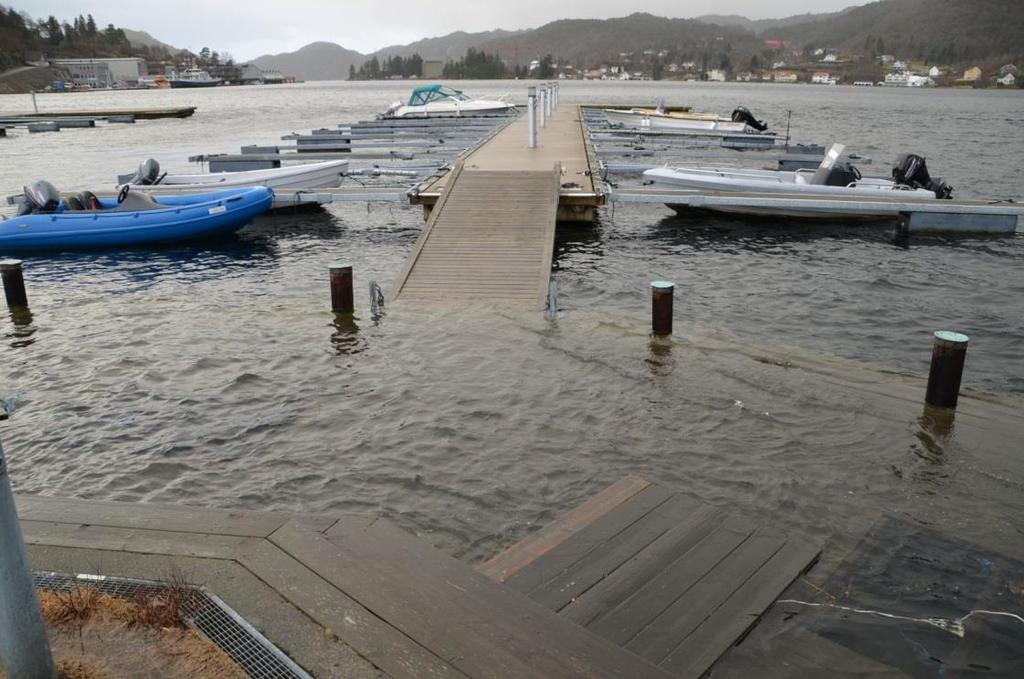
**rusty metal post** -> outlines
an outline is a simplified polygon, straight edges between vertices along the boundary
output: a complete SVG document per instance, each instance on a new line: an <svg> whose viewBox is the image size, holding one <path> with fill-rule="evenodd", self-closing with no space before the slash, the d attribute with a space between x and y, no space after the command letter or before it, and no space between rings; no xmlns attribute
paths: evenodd
<svg viewBox="0 0 1024 679"><path fill-rule="evenodd" d="M925 400L928 405L939 408L956 408L969 338L967 335L950 331L939 331L934 333L934 343Z"/></svg>
<svg viewBox="0 0 1024 679"><path fill-rule="evenodd" d="M652 331L654 335L672 335L674 283L664 281L653 281L651 285L652 307Z"/></svg>
<svg viewBox="0 0 1024 679"><path fill-rule="evenodd" d="M23 277L21 260L7 259L0 262L0 277L2 281L8 308L12 309L27 308L28 304Z"/></svg>
<svg viewBox="0 0 1024 679"><path fill-rule="evenodd" d="M337 264L330 267L330 278L332 310L336 313L352 313L354 309L353 278L352 265Z"/></svg>

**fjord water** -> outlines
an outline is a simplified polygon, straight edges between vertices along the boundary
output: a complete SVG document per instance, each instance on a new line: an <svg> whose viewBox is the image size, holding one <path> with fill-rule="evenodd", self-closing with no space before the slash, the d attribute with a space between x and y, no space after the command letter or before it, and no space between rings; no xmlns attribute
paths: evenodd
<svg viewBox="0 0 1024 679"><path fill-rule="evenodd" d="M1017 405L1024 390L1024 236L915 238L908 249L893 246L889 227L755 222L706 215L678 218L665 207L620 205L602 210L597 226L560 229L553 268L563 314L551 324L538 313L471 308L454 299L448 308L389 307L380 319L361 311L352 325L334 319L328 309L328 265L339 260L354 264L359 306L370 278L389 286L423 225L421 210L395 204L333 205L322 213L263 218L226 241L159 248L24 257L33 318L27 327L4 319L2 395L18 397L19 411L2 429L15 483L22 493L318 513L381 512L463 559L480 560L629 472L644 474L717 505L847 547L885 510L912 521L953 526L972 539L1024 554L1021 449L994 458L954 439L943 463L921 453L921 431L913 420L872 410L870 395L841 395L827 379L758 359L766 352L794 360L813 353L841 374L850 358L879 380L887 373L925 374L934 329L956 329L972 336L964 386L997 393ZM644 83L565 83L562 101L677 103L725 113L741 103L783 130L790 109L795 142L841 142L876 161L869 171L884 174L896 152L917 151L964 196L1006 198L1023 196L1024 92ZM43 110L197 105L195 117L10 138L0 142L0 189L5 195L40 177L63 187L106 186L150 155L172 170L188 170L188 154L235 151L244 143L275 144L282 134L366 118L408 93L410 83L310 83L287 86L38 96ZM669 347L649 341L649 282L657 278L676 282L676 342ZM464 83L474 95L524 94L526 82ZM0 111L26 110L30 99L0 96Z"/></svg>

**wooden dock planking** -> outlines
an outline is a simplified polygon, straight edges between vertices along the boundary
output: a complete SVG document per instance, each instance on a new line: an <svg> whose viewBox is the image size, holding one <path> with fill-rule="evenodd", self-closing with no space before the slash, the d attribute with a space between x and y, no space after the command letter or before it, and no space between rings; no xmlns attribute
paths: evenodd
<svg viewBox="0 0 1024 679"><path fill-rule="evenodd" d="M469 171L459 162L451 173L449 188L434 207L411 255L401 270L394 286L394 297L401 300L436 301L484 300L501 304L543 308L548 290L558 196L559 174L556 170Z"/></svg>
<svg viewBox="0 0 1024 679"><path fill-rule="evenodd" d="M537 534L477 567L480 571L520 591L572 621L681 677L700 677L731 646L744 636L785 588L817 561L818 547L760 527L636 477L627 477Z"/></svg>

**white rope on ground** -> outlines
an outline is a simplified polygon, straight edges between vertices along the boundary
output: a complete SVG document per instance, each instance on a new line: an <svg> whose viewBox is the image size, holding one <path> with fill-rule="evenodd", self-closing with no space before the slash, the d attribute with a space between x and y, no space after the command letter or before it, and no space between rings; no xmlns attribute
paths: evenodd
<svg viewBox="0 0 1024 679"><path fill-rule="evenodd" d="M973 615L981 614L1008 617L1024 624L1024 617L1014 613L979 609L971 611L962 617L956 619L934 618L936 617L917 618L868 609L863 609L835 604L811 602L789 599L785 599L775 602L795 604L810 607L831 608L853 613L870 615L909 622L921 623L933 626L955 635L960 638L965 638L965 627L964 622Z"/></svg>

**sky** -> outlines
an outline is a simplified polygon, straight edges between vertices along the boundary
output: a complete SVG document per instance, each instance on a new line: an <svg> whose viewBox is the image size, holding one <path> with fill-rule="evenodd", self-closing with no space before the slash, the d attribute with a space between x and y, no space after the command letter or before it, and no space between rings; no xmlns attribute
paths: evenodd
<svg viewBox="0 0 1024 679"><path fill-rule="evenodd" d="M112 23L120 27L144 31L173 46L198 52L203 46L230 54L239 62L264 54L291 51L315 41L330 41L366 54L384 47L461 30L472 32L500 28L511 30L536 27L553 20L568 18L607 18L639 12L682 18L711 14L739 14L753 19L781 17L808 12L829 12L868 0L626 0L517 0L468 2L461 0L290 0L285 2L260 0L178 0L156 3L143 0L0 0L0 4L14 7L37 18L54 14L60 21L91 12L100 26Z"/></svg>

